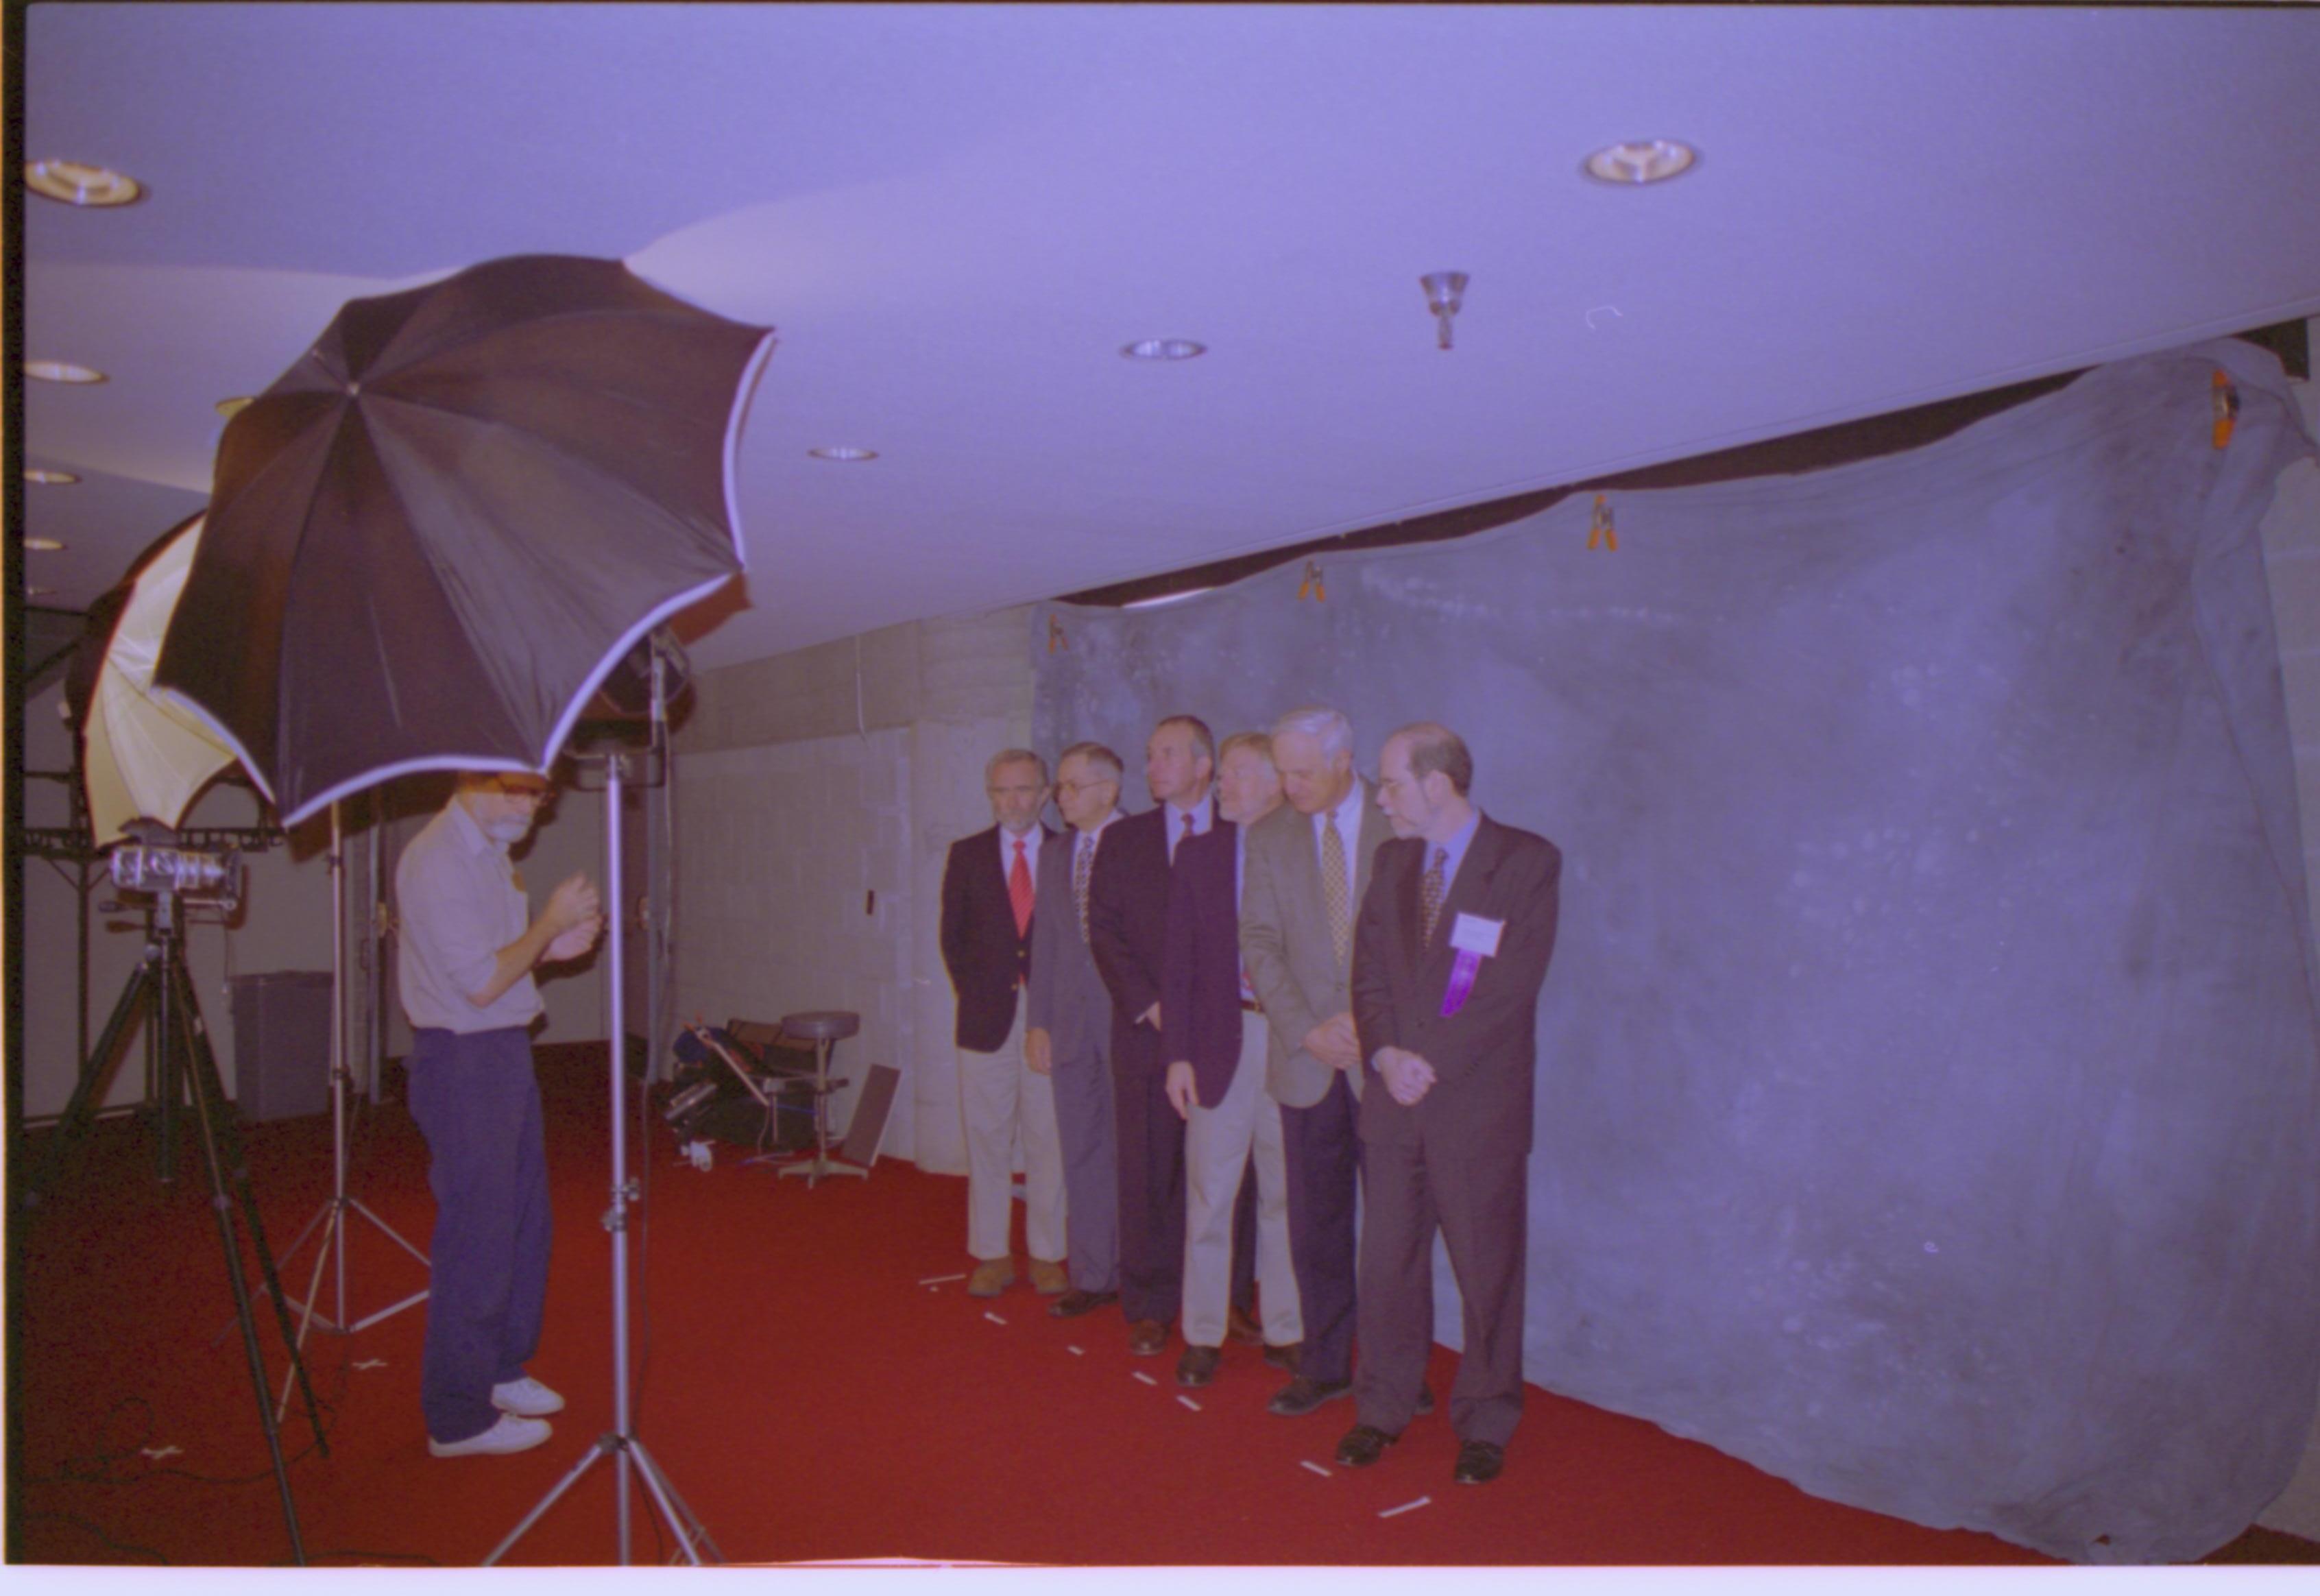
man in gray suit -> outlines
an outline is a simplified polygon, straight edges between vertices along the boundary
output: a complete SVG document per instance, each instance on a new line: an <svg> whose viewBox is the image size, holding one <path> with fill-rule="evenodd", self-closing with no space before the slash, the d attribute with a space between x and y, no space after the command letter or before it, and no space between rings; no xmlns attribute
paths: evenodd
<svg viewBox="0 0 2320 1596"><path fill-rule="evenodd" d="M1269 1027L1266 1087L1282 1106L1291 1250L1304 1336L1298 1373L1267 1404L1276 1415L1300 1416L1351 1390L1355 1292L1355 1208L1358 1161L1355 1119L1361 1086L1360 1053L1348 988L1355 917L1369 883L1373 854L1391 832L1370 788L1353 771L1353 730L1342 712L1319 707L1295 710L1275 722L1271 747L1287 803L1248 830L1239 934L1248 977Z"/></svg>
<svg viewBox="0 0 2320 1596"><path fill-rule="evenodd" d="M1098 743L1083 742L1066 749L1058 763L1055 798L1069 830L1045 842L1040 852L1034 911L1024 1056L1029 1070L1050 1076L1064 1169L1070 1289L1049 1306L1056 1317L1077 1317L1119 1300L1117 1156L1110 1054L1112 1005L1090 949L1087 934L1087 890L1104 830L1117 821L1122 765L1116 753Z"/></svg>

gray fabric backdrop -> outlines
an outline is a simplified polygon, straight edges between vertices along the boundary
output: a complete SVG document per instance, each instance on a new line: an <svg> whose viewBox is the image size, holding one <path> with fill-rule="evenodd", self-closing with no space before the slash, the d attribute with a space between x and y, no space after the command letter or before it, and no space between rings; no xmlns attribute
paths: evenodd
<svg viewBox="0 0 2320 1596"><path fill-rule="evenodd" d="M2320 1356L2315 1198L2320 1195L2320 1038L2293 774L2257 525L2279 470L2308 447L2270 357L2225 343L2117 364L1922 450L1804 476L1617 497L1618 552L1587 550L1585 498L1466 541L1328 559L1325 601L1299 601L1294 567L1156 611L1042 607L1031 637L1042 751L1089 736L1119 750L1139 809L1143 738L1162 712L1197 712L1222 735L1314 701L1352 715L1365 772L1394 724L1439 718L1469 738L1487 811L1554 839L1566 855L1561 939L1543 996L1526 1367L1539 1385L1696 1437L1825 1496L2093 1562L2195 1557L2235 1535L2288 1480L2310 1428ZM2245 410L2228 449L2210 445L2210 373L2234 373ZM1441 1338L1458 1337L1456 1299L1439 1257ZM1536 1415L1516 1446L1555 1445Z"/></svg>

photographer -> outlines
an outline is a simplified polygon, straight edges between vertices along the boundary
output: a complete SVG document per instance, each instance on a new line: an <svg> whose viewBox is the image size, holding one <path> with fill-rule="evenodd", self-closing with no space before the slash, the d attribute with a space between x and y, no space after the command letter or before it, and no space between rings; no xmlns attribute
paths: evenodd
<svg viewBox="0 0 2320 1596"><path fill-rule="evenodd" d="M520 1452L545 1441L564 1399L524 1372L539 1338L550 1236L541 1116L528 1029L543 1009L530 971L538 964L583 957L603 929L597 890L582 874L559 884L535 920L508 850L528 834L550 784L529 773L465 773L449 802L404 850L394 876L402 927L397 967L403 1004L415 1033L408 1064L410 1108L430 1149L430 1183L438 1202L421 1390L431 1454L442 1456Z"/></svg>

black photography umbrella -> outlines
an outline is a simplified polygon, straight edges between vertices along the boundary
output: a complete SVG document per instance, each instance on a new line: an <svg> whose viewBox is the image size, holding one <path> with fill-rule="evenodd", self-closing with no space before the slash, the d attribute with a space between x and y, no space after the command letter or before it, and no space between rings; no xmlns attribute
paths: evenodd
<svg viewBox="0 0 2320 1596"><path fill-rule="evenodd" d="M196 711L235 751L290 827L351 792L417 770L547 768L603 676L657 622L730 578L743 564L732 503L735 452L747 402L773 333L704 313L645 284L616 261L536 255L493 260L419 290L348 303L302 359L229 423L221 444L207 525L155 670L156 689Z"/></svg>

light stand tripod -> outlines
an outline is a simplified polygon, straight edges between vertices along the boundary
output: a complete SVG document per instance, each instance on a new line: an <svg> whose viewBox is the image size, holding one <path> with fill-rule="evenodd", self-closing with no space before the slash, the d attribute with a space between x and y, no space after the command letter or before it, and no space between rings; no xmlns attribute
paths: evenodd
<svg viewBox="0 0 2320 1596"><path fill-rule="evenodd" d="M638 1194L626 1172L626 1044L624 997L621 832L625 766L633 755L614 752L605 755L606 878L602 899L610 905L607 969L610 1020L611 1202L602 1221L612 1238L614 1428L603 1435L485 1559L485 1566L493 1565L598 1462L609 1455L615 1464L619 1560L623 1566L631 1561L631 1492L630 1473L632 1463L684 1559L694 1565L724 1561L704 1527L670 1485L634 1430L630 1407L630 1285L627 1230L628 1209ZM664 707L659 657L656 651L651 714L655 744L660 745Z"/></svg>
<svg viewBox="0 0 2320 1596"><path fill-rule="evenodd" d="M237 1203L254 1247L319 1451L329 1455L318 1410L288 1316L240 1147L184 957L177 892L155 888L149 938L139 967L131 975L81 1075L26 1200L36 1208L52 1187L70 1153L85 1136L113 1074L113 1052L139 1015L150 1012L165 1102L174 1102L180 1078L188 1084L216 1220L264 1432L296 1564L306 1561L235 1226ZM115 860L115 880L129 886Z"/></svg>
<svg viewBox="0 0 2320 1596"><path fill-rule="evenodd" d="M327 1331L351 1335L427 1300L429 1289L421 1289L356 1321L348 1319L347 1215L358 1216L427 1267L429 1257L347 1190L349 1165L346 1038L347 956L345 929L345 866L341 804L331 805L331 837L328 862L331 878L333 919L331 1031L329 1049L333 1138L333 1192L297 1233L282 1256L284 1263L295 1256L310 1234L322 1228L305 1299L292 1301L300 1314L297 1344L303 1349L310 1326L318 1323ZM321 1314L315 1305L325 1265L335 1265L335 1315ZM288 1392L285 1385L281 1402L286 1407Z"/></svg>

